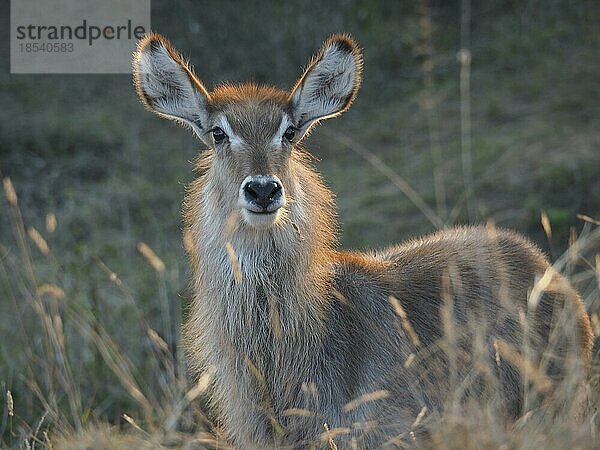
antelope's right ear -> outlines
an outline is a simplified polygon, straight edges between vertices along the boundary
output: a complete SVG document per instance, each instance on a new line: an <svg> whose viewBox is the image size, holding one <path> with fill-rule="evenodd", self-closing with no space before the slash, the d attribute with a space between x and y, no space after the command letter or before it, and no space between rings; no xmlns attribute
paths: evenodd
<svg viewBox="0 0 600 450"><path fill-rule="evenodd" d="M208 119L207 104L209 100L209 95L206 89L195 75L192 68L172 46L168 40L157 34L149 34L139 41L133 60L133 68L134 82L138 96L148 109L160 116L190 127L201 138Z"/></svg>

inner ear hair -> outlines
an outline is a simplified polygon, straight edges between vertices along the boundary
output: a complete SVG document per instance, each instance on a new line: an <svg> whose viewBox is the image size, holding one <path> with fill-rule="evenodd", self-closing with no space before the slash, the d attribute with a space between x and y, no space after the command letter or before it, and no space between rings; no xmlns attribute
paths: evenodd
<svg viewBox="0 0 600 450"><path fill-rule="evenodd" d="M143 104L150 110L158 115L175 121L181 124L191 127L200 137L207 115L206 105L210 98L208 92L194 73L193 69L167 39L152 32L139 41L133 60L133 66L134 82L137 93Z"/></svg>
<svg viewBox="0 0 600 450"><path fill-rule="evenodd" d="M290 100L294 113L294 119L299 128L308 128L317 121L336 116L349 109L357 94L362 78L362 53L359 46L349 34L335 34L328 38L319 51L312 59L307 68L294 87L290 95Z"/></svg>

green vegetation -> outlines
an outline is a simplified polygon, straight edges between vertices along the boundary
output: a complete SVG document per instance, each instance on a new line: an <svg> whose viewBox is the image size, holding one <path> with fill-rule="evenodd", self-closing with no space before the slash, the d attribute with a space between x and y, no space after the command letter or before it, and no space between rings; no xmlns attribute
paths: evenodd
<svg viewBox="0 0 600 450"><path fill-rule="evenodd" d="M306 59L331 32L352 32L365 51L365 79L357 102L345 116L318 127L306 143L319 160L315 164L337 196L341 226L341 244L346 248L378 247L436 229L398 182L404 180L446 225L491 221L529 235L556 260L565 252L573 236L587 236L586 244L564 268L581 294L590 313L600 314L598 259L597 225L577 218L577 213L600 220L600 116L598 7L594 2L489 0L473 3L471 27L470 126L473 196L466 198L462 157L460 71L460 2L436 2L429 11L422 3L376 0L275 2L261 6L242 2L153 0L153 29L169 37L195 63L197 73L210 87L218 82L252 80L291 87ZM150 115L139 104L128 75L9 75L8 44L0 48L0 178L12 180L19 202L0 200L0 446L44 445L45 438L94 428L88 448L177 445L209 422L198 403L187 401L182 357L176 349L182 311L186 302L187 267L181 237L180 206L185 184L193 177L190 162L201 148L190 134ZM566 447L566 431L585 449L600 432L597 414L588 414L580 427L542 423L539 439L525 440L525 432L481 438L472 427L457 427L473 440L448 439L447 447L494 445ZM139 242L147 243L164 263L163 271L152 256L138 251ZM131 435L110 438L107 425L121 426ZM553 231L549 240L539 220L544 210ZM194 435L198 446L208 445L209 435ZM7 391L11 392L15 416L9 416ZM596 361L593 383L599 381L600 369ZM1 15L0 24L6 29L9 14ZM429 67L433 84L426 86ZM444 430L455 431L446 421Z"/></svg>

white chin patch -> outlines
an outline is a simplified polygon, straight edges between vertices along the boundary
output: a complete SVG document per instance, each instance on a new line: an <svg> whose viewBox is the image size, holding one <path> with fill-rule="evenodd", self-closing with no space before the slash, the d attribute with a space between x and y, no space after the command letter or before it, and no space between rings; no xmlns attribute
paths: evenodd
<svg viewBox="0 0 600 450"><path fill-rule="evenodd" d="M279 219L281 215L281 209L269 214L260 214L254 213L244 208L241 212L242 217L246 223L253 227L258 228L267 228L275 224Z"/></svg>

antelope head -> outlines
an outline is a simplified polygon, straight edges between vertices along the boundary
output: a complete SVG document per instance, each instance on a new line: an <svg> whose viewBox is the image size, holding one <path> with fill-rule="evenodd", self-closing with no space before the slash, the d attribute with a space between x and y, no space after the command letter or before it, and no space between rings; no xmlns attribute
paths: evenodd
<svg viewBox="0 0 600 450"><path fill-rule="evenodd" d="M362 59L360 49L348 35L334 35L326 41L292 89L288 91L251 84L223 85L209 91L195 74L193 69L165 38L156 34L150 34L140 41L134 57L134 79L138 95L147 108L158 115L188 127L212 150L210 173L210 184L224 215L237 211L245 223L254 228L267 228L276 224L295 200L302 195L302 184L294 174L294 154L300 152L298 145L313 125L322 120L339 115L349 108L357 93L361 81Z"/></svg>

